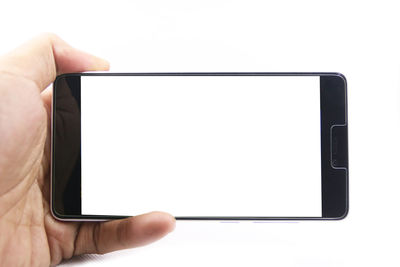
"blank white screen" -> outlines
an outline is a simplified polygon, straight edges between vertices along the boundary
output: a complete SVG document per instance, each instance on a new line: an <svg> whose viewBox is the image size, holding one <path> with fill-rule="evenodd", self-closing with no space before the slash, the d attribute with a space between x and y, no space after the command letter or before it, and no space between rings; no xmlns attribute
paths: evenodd
<svg viewBox="0 0 400 267"><path fill-rule="evenodd" d="M155 210L170 212L173 216L289 216L322 217L320 146L320 100L318 76L274 76L82 76L81 81L82 207L82 214L123 215L135 215Z"/></svg>

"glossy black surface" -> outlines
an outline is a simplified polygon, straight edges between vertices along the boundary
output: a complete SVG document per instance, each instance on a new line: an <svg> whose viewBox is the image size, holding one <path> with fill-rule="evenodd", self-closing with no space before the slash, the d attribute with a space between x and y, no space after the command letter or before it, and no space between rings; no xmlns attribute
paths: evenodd
<svg viewBox="0 0 400 267"><path fill-rule="evenodd" d="M75 76L57 80L55 84L55 90L53 102L53 106L55 109L53 120L53 186L52 190L53 200L53 208L58 214L67 215L81 214L80 188L81 179L80 170L81 172L80 141L80 77Z"/></svg>
<svg viewBox="0 0 400 267"><path fill-rule="evenodd" d="M322 216L330 218L341 218L345 217L348 211L348 153L347 120L346 81L343 76L321 76L320 81L321 95L320 93L321 105L321 150L322 194L322 205L323 209Z"/></svg>

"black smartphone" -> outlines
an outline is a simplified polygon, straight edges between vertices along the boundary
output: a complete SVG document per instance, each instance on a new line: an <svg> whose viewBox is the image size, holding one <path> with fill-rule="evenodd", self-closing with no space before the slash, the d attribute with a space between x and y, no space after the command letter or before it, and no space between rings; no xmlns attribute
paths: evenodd
<svg viewBox="0 0 400 267"><path fill-rule="evenodd" d="M349 205L348 182L347 86L345 77L339 73L242 73L72 73L58 76L53 84L52 129L51 210L56 218L62 220L105 220L122 218L156 210L166 211L182 220L309 220L342 219L347 215Z"/></svg>

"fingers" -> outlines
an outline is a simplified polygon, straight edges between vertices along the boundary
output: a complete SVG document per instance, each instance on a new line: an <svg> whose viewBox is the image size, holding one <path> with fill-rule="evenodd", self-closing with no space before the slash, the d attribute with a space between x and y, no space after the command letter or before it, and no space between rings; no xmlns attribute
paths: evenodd
<svg viewBox="0 0 400 267"><path fill-rule="evenodd" d="M142 246L155 241L172 231L175 227L175 218L168 214L161 212L153 212L125 219L99 223L86 223L82 224L75 243L75 250L74 255L93 253L102 254L118 250Z"/></svg>
<svg viewBox="0 0 400 267"><path fill-rule="evenodd" d="M73 48L54 34L44 34L24 44L18 48L0 58L0 72L6 73L31 80L36 83L40 91L44 90L55 78L59 74L71 72L78 72L96 70L109 70L109 62Z"/></svg>

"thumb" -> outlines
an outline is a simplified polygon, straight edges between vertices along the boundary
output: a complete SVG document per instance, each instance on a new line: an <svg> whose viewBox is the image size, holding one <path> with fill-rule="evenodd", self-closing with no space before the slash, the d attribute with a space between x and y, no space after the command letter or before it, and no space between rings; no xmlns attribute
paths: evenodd
<svg viewBox="0 0 400 267"><path fill-rule="evenodd" d="M93 253L102 254L118 250L142 246L155 241L172 231L175 227L175 218L168 214L161 212L153 212L125 219L98 223L82 223L75 242L76 245L74 255Z"/></svg>

